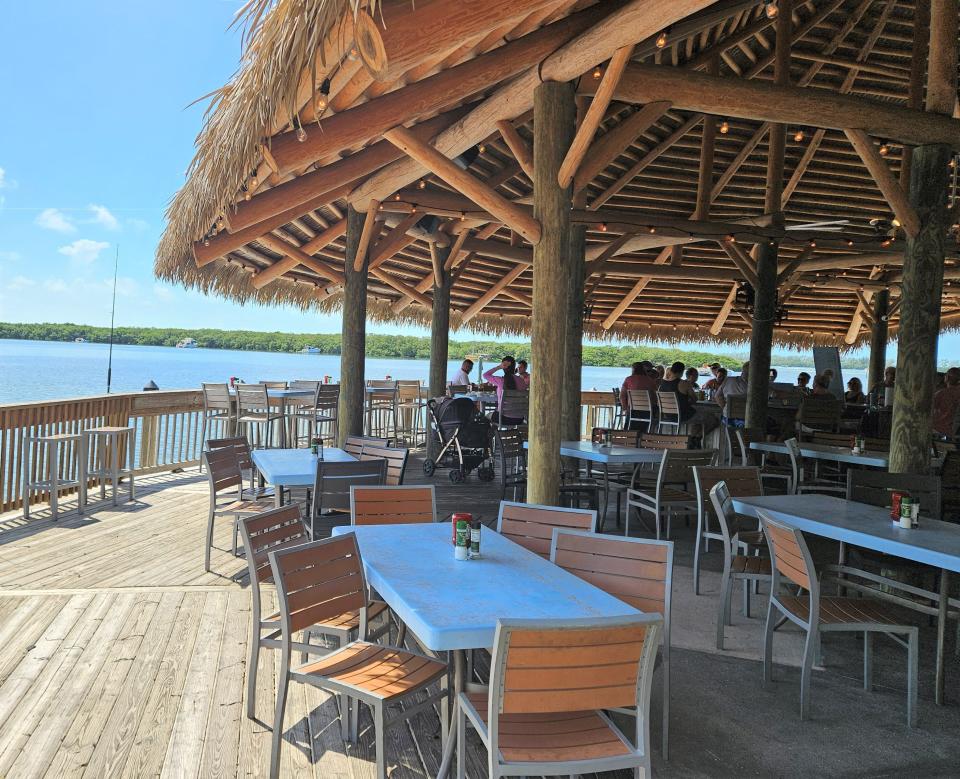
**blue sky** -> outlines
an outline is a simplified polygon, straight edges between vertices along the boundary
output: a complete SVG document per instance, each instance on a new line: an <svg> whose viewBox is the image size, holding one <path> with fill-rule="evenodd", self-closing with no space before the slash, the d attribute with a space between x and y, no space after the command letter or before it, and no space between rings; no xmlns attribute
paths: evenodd
<svg viewBox="0 0 960 779"><path fill-rule="evenodd" d="M317 332L339 332L339 317L308 314L293 309L244 307L156 282L152 273L154 250L163 228L164 207L183 181L205 106L189 104L226 82L237 66L241 48L240 32L228 28L240 3L229 0L169 0L163 3L45 0L32 3L7 3L4 8L4 40L0 52L0 103L5 110L0 137L0 321L71 321L98 325L109 324L113 256L120 246L117 322L124 325L210 327ZM941 359L958 352L960 336L942 338ZM379 332L398 332L397 327L373 326Z"/></svg>

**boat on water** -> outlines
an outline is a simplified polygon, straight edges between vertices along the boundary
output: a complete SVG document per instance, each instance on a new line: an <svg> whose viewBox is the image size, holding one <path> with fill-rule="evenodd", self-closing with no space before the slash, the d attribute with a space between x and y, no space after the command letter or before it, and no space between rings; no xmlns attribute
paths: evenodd
<svg viewBox="0 0 960 779"><path fill-rule="evenodd" d="M318 347L312 346L304 346L300 351L300 353L305 354L321 354L322 350Z"/></svg>
<svg viewBox="0 0 960 779"><path fill-rule="evenodd" d="M77 337L74 339L74 343L85 343L87 342L85 338L81 337Z"/></svg>
<svg viewBox="0 0 960 779"><path fill-rule="evenodd" d="M199 348L196 340L191 337L187 337L177 342L176 348Z"/></svg>

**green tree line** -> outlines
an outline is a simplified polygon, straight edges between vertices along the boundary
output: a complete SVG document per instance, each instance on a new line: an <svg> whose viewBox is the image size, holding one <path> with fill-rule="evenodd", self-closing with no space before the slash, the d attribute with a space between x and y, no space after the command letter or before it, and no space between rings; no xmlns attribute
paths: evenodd
<svg viewBox="0 0 960 779"><path fill-rule="evenodd" d="M322 354L336 355L340 354L341 334L306 334L236 330L117 327L114 334L114 343L174 347L182 338L193 337L201 348L277 352L297 352L308 346L318 348ZM640 360L649 360L655 364L667 364L679 359L689 365L697 366L717 362L728 367L738 368L745 358L744 354L736 354L640 345L623 346L609 345L584 345L583 350L584 365L603 367L623 367ZM0 338L48 341L72 341L80 337L91 342L109 342L109 328L67 323L0 323ZM366 344L366 355L373 358L430 359L430 339L426 337L368 334ZM449 358L454 361L476 353L496 357L510 353L518 359L529 359L531 350L529 342L506 342L499 340L451 340L449 344ZM813 366L812 356L804 355L785 355L777 362L802 367ZM843 365L851 368L864 367L866 360L846 358Z"/></svg>

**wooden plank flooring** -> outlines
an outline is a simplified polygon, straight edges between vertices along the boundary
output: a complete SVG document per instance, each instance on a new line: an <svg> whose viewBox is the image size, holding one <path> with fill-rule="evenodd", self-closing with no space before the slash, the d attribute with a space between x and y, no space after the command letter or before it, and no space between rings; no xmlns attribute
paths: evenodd
<svg viewBox="0 0 960 779"><path fill-rule="evenodd" d="M192 472L143 478L134 504L94 504L84 517L68 510L55 524L39 508L28 523L17 515L0 516L0 777L259 777L267 774L279 657L276 651L262 651L256 698L256 721L245 717L251 600L244 562L231 554L230 522L222 522L217 529L211 574L203 573L203 539L208 497L205 479ZM292 684L285 719L281 775L339 779L371 779L374 775L373 732L369 716L363 712L358 745L341 741L337 703L323 691ZM434 776L441 753L437 715L427 712L388 732L387 755L390 776L399 779ZM446 513L467 504L490 520L495 516L500 490L477 484L439 489L437 509ZM470 777L485 777L485 756L474 738L468 760ZM419 464L413 463L410 477L419 475Z"/></svg>

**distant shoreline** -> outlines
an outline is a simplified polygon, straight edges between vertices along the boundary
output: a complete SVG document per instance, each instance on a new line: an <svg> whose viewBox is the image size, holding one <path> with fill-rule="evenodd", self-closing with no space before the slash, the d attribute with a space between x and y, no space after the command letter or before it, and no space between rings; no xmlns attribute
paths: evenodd
<svg viewBox="0 0 960 779"><path fill-rule="evenodd" d="M206 329L119 327L115 329L114 344L173 347L184 338L194 338L200 348L281 353L299 353L306 347L319 348L317 354L340 355L340 334L304 334ZM645 346L583 345L583 365L591 367L626 367L635 361L646 360L658 364L681 360L687 365L697 367L717 362L729 368L738 369L747 356L741 354L717 353L698 350ZM0 323L0 338L51 342L71 342L80 337L89 342L106 343L109 339L109 328L67 323ZM370 358L395 359L430 359L430 337L368 334L366 356ZM480 340L459 341L451 339L449 343L449 360L457 360L471 354L495 356L511 354L519 359L530 359L530 343ZM773 357L778 367L813 368L813 357L781 355ZM851 358L843 361L844 367L855 369L867 367L867 359Z"/></svg>

